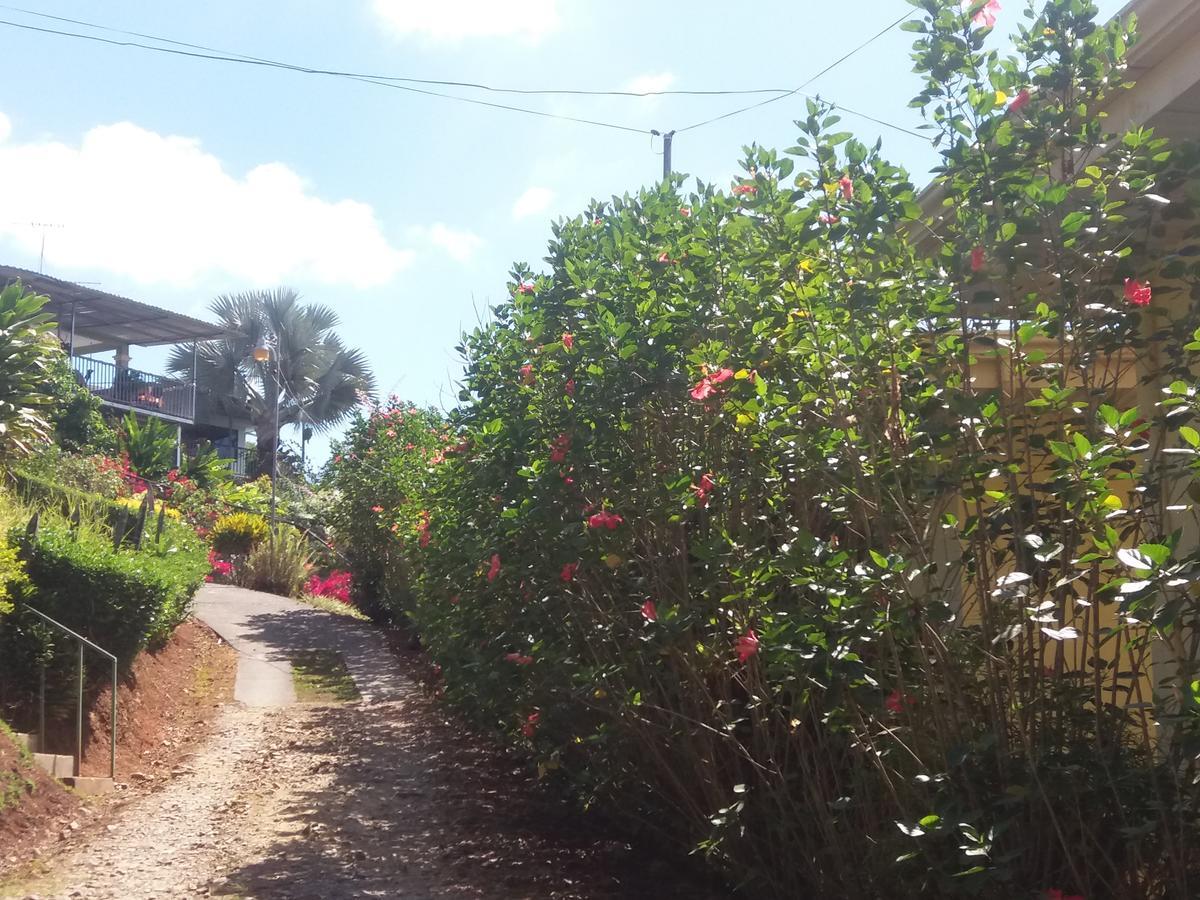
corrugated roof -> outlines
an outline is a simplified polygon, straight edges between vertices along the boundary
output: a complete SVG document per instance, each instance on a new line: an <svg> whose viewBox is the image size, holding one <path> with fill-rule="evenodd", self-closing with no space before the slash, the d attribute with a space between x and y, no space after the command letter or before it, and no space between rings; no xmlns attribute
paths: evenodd
<svg viewBox="0 0 1200 900"><path fill-rule="evenodd" d="M91 353L111 350L122 345L151 346L217 339L227 334L227 328L185 315L82 285L10 266L0 266L0 284L5 286L19 280L30 289L51 298L45 309L57 317L61 336L65 341L70 333L73 315L78 349Z"/></svg>

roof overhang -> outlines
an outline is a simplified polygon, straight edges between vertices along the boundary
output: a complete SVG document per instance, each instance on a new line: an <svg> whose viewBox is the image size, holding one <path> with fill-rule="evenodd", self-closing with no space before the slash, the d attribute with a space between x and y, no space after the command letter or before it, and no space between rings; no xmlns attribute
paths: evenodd
<svg viewBox="0 0 1200 900"><path fill-rule="evenodd" d="M51 299L43 309L57 318L60 338L65 342L73 342L76 351L86 353L102 352L129 345L152 346L218 339L228 334L227 328L178 313L78 284L9 266L0 266L0 283L5 286L18 280L28 288Z"/></svg>

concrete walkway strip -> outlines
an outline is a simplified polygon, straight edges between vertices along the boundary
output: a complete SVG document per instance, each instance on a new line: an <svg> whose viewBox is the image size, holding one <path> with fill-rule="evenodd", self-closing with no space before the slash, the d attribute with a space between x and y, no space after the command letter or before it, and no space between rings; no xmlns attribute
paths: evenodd
<svg viewBox="0 0 1200 900"><path fill-rule="evenodd" d="M412 688L397 666L381 635L369 624L328 613L280 596L227 585L206 584L197 595L194 610L196 617L209 626L240 655L234 697L249 706L286 706L296 702L290 659L293 650L333 649L341 654L364 702L387 702L401 699Z"/></svg>

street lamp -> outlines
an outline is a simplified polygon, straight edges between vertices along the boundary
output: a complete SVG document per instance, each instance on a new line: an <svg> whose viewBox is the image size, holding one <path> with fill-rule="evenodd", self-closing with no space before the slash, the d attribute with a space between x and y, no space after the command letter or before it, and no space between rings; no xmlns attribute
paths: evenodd
<svg viewBox="0 0 1200 900"><path fill-rule="evenodd" d="M270 373L275 385L274 401L274 438L276 445L272 452L270 511L270 544L273 556L276 522L276 483L278 471L279 429L280 404L282 389L278 373L270 364L272 353L271 349L265 339L252 350L252 357L257 363L264 364ZM277 369L278 363L277 357L275 361Z"/></svg>

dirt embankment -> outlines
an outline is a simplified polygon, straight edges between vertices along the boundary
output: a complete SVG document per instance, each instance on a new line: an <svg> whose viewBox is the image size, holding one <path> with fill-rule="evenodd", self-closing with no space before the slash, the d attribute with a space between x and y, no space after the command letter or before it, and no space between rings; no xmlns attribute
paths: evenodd
<svg viewBox="0 0 1200 900"><path fill-rule="evenodd" d="M221 706L231 698L237 655L205 626L191 620L183 624L161 650L142 653L118 686L118 726L117 771L118 791L103 798L80 798L26 762L11 741L0 739L0 793L6 784L17 787L7 793L10 803L0 802L0 875L11 872L55 849L80 841L105 824L111 813L135 796L161 785L207 735ZM109 775L109 737L110 693L107 688L96 697L88 713L83 775Z"/></svg>

